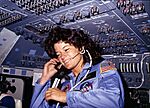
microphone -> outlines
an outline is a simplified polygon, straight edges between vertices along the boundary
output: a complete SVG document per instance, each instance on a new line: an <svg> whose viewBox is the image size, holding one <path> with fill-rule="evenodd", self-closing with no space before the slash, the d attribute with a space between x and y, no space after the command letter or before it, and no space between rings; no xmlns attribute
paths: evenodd
<svg viewBox="0 0 150 108"><path fill-rule="evenodd" d="M61 71L60 72L62 65L60 62L55 65L55 70L56 68L58 72L57 73L59 74L54 75L53 79L54 78L55 78L53 84L52 83L52 88L57 88L60 81L60 80L59 76L60 77L59 75Z"/></svg>
<svg viewBox="0 0 150 108"><path fill-rule="evenodd" d="M65 70L66 70L64 66L61 66L64 64L61 64L60 62L55 65L55 70L56 68L58 72L54 75L52 79L53 81L53 83L51 87L53 88L57 88L59 84L59 83L61 80L65 75Z"/></svg>
<svg viewBox="0 0 150 108"><path fill-rule="evenodd" d="M71 59L73 59L81 53L77 53L77 54L70 58Z"/></svg>
<svg viewBox="0 0 150 108"><path fill-rule="evenodd" d="M71 59L74 59L77 55L82 54L86 53L85 52L85 49L83 48L80 52L73 56Z"/></svg>

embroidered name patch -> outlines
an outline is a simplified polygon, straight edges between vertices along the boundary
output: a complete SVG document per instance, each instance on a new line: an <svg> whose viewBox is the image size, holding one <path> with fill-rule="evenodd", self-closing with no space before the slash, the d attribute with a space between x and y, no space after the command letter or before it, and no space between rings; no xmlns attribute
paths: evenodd
<svg viewBox="0 0 150 108"><path fill-rule="evenodd" d="M80 87L80 89L82 92L86 92L93 89L92 82L87 82L83 83Z"/></svg>

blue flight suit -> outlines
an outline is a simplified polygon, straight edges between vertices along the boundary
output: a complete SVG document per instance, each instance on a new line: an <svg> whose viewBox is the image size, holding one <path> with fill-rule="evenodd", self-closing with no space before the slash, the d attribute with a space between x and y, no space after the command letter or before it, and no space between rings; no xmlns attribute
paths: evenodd
<svg viewBox="0 0 150 108"><path fill-rule="evenodd" d="M83 68L82 72L76 77L74 77L73 73L70 73L69 76L69 80L60 81L62 82L62 86L61 90L68 92L67 93L66 99L67 97L67 104L62 106L62 104L60 104L59 108L123 108L124 106L124 91L121 79L115 67L111 62L105 60L93 66L92 67L89 73L85 79L76 87L71 91L69 91L72 87L84 77L87 72L87 69L89 69L89 63L86 63ZM47 102L44 98L46 90L51 86L51 82L49 81L47 81L44 85L40 85L39 86L38 81L35 85L34 93L32 99L31 103L30 108L55 108L56 106L56 104L50 103Z"/></svg>

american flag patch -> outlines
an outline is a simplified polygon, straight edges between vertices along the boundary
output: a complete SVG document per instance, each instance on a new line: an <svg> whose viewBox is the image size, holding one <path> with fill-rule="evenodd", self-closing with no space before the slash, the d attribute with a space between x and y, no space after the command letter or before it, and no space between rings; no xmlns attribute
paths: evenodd
<svg viewBox="0 0 150 108"><path fill-rule="evenodd" d="M102 73L106 72L110 70L117 70L115 66L112 62L106 62L108 63L101 64L100 67L100 73Z"/></svg>

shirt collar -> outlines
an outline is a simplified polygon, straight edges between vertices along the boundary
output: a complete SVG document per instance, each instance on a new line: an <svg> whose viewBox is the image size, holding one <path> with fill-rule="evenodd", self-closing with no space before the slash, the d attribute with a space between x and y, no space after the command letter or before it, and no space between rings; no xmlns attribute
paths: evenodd
<svg viewBox="0 0 150 108"><path fill-rule="evenodd" d="M87 61L83 67L82 72L81 71L80 75L85 73L86 72L88 71L86 70L90 68L90 65ZM74 78L74 75L72 71L69 76L72 78L70 79Z"/></svg>

